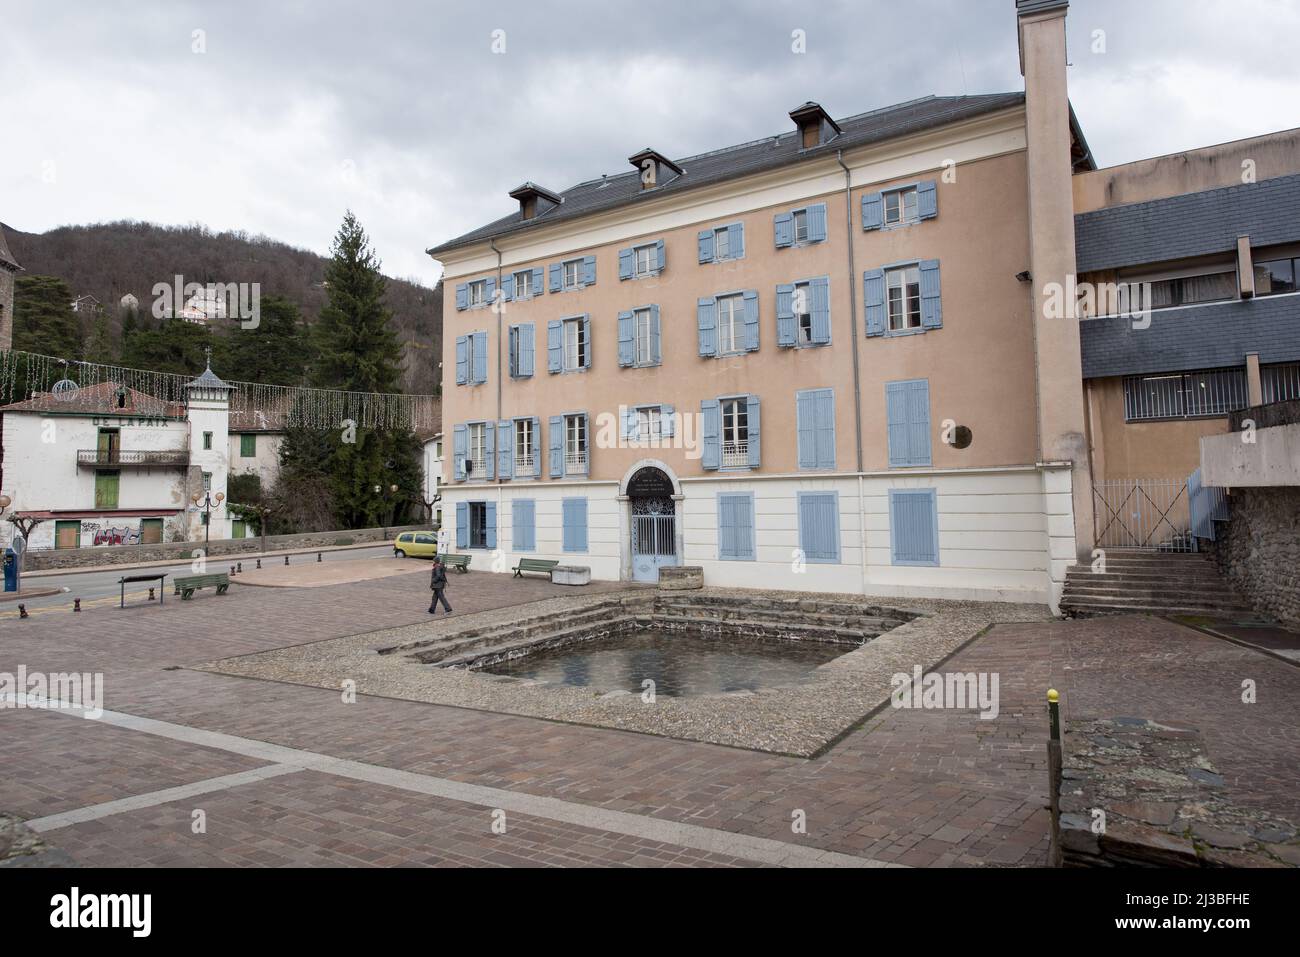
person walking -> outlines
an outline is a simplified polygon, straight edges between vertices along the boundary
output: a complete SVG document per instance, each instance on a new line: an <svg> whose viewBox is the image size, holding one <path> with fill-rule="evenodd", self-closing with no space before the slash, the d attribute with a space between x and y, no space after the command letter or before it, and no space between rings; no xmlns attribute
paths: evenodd
<svg viewBox="0 0 1300 957"><path fill-rule="evenodd" d="M452 609L444 594L447 583L447 577L445 567L439 556L434 555L430 586L433 593L428 613L435 613L440 601L446 613L451 613Z"/></svg>

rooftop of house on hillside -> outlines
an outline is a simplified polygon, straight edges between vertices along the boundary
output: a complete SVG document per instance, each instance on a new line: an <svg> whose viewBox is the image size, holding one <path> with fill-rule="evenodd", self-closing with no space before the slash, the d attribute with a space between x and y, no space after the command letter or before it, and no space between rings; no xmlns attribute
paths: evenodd
<svg viewBox="0 0 1300 957"><path fill-rule="evenodd" d="M641 173L636 169L583 182L558 193L542 190L541 197L559 200L538 205L530 217L522 209L427 250L431 256L522 231L732 179L834 154L838 150L880 142L1023 105L1025 98L1021 92L939 97L933 95L830 122L833 134L812 146L804 146L800 129L673 161L683 172L643 189ZM1072 111L1072 160L1077 168L1096 168ZM817 104L804 104L791 112L792 120ZM541 188L529 183L510 192L513 197L527 187Z"/></svg>

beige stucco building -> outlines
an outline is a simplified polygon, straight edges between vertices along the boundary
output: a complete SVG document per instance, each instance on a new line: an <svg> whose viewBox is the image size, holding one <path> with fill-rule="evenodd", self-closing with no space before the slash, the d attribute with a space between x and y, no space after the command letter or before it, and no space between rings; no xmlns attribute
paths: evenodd
<svg viewBox="0 0 1300 957"><path fill-rule="evenodd" d="M559 194L528 182L511 192L519 212L430 250L456 293L444 306L444 417L452 441L443 508L456 515L455 548L489 553L482 566L504 571L523 555L589 566L597 578L652 580L664 564L701 565L710 584L864 593L1055 601L1067 566L1091 549L1084 406L1077 329L1034 310L1037 288L1064 280L1074 264L1071 173L1091 165L1065 94L1064 2L1021 2L1019 21L1025 93L924 99L835 121L814 102L793 109L786 133L675 162L647 147L629 157L633 170L588 181Z"/></svg>

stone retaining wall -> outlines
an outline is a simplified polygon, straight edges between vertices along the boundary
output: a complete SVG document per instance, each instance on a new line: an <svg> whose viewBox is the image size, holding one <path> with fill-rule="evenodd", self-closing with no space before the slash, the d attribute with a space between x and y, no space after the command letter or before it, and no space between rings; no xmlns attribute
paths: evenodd
<svg viewBox="0 0 1300 957"><path fill-rule="evenodd" d="M105 565L146 563L156 561L186 561L192 559L194 550L204 548L202 540L193 542L174 542L145 545L29 551L24 558L24 571L31 571ZM428 530L428 525L327 531L302 534L267 536L265 542L267 551L283 551L388 541L402 531ZM259 537L211 540L205 548L208 556L236 555L261 552L263 540Z"/></svg>
<svg viewBox="0 0 1300 957"><path fill-rule="evenodd" d="M1291 625L1300 625L1300 488L1291 487L1235 488L1231 495L1231 517L1228 523L1219 525L1215 554L1220 569L1233 585L1255 608Z"/></svg>

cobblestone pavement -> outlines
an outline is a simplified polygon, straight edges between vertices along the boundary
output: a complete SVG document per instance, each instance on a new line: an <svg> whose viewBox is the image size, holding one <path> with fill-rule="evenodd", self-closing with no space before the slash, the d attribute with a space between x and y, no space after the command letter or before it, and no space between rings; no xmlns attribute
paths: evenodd
<svg viewBox="0 0 1300 957"><path fill-rule="evenodd" d="M346 704L339 692L186 670L213 659L423 620L428 595L420 576L400 576L327 589L233 588L225 598L202 593L188 603L0 622L0 671L103 672L109 721L33 710L0 710L0 808L30 822L44 841L85 865L459 865L707 865L893 863L908 865L1042 865L1047 855L1044 689L1053 682L1064 689L1068 709L1109 707L1109 693L1163 702L1162 674L1176 674L1170 701L1191 708L1216 683L1229 686L1245 665L1271 693L1290 694L1289 702L1264 704L1252 730L1234 730L1230 708L1214 709L1210 746L1245 747L1235 785L1268 801L1295 778L1293 733L1288 665L1165 623L1133 619L1096 624L1052 623L1000 625L959 653L944 670L1000 672L1001 711L994 721L972 711L887 710L864 722L818 759L808 760L522 717L364 696ZM450 597L459 614L566 593L545 581L475 573L454 582ZM1197 656L1193 667L1161 666L1169 654ZM203 811L204 833L195 833L195 810ZM801 815L807 833L791 829ZM1226 660L1230 676L1213 673Z"/></svg>

